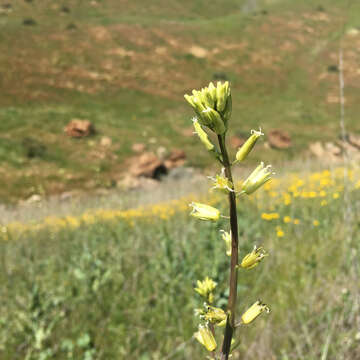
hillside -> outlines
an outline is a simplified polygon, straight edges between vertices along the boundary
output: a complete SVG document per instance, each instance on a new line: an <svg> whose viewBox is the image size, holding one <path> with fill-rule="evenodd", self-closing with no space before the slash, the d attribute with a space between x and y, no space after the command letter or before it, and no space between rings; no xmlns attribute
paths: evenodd
<svg viewBox="0 0 360 360"><path fill-rule="evenodd" d="M234 105L233 134L242 135L260 126L266 131L275 128L290 132L293 147L286 151L258 148L254 161L260 158L274 162L305 156L310 142L334 140L339 136L338 55L339 41L343 37L347 129L351 132L360 132L360 124L357 118L360 108L358 96L360 84L359 56L360 52L360 3L352 1L347 4L333 0L295 2L290 0L244 1L226 0L209 2L204 0L164 1L56 1L21 0L8 3L0 2L0 66L2 73L0 82L0 202L14 202L34 194L49 195L79 188L111 187L120 179L126 166L124 161L132 154L132 143L144 143L149 150L181 148L187 153L189 165L203 167L210 165L207 157L196 140L189 135L191 111L183 99L183 94L214 80L228 79L232 83ZM97 132L92 138L70 139L62 129L74 118L87 119L93 123ZM111 138L110 146L105 147L100 144L103 137Z"/></svg>

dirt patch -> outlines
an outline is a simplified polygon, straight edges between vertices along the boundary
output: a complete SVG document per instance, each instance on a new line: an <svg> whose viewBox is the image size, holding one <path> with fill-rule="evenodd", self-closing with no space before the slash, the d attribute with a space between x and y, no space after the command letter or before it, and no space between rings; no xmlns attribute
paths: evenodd
<svg viewBox="0 0 360 360"><path fill-rule="evenodd" d="M198 58L205 58L207 57L209 52L204 48L199 46L193 45L188 49L188 53Z"/></svg>

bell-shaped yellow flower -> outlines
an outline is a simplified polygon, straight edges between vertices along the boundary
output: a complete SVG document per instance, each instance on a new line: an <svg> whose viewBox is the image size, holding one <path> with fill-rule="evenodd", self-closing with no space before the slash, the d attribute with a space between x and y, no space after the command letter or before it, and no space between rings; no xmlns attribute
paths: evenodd
<svg viewBox="0 0 360 360"><path fill-rule="evenodd" d="M198 331L194 334L194 336L207 350L211 352L215 350L217 346L217 344L213 334L209 328L207 326L199 325Z"/></svg>
<svg viewBox="0 0 360 360"><path fill-rule="evenodd" d="M265 167L263 162L261 162L261 163L250 175L245 181L242 185L242 191L240 191L249 195L256 191L256 190L270 180L273 173L271 171L271 165L266 166Z"/></svg>
<svg viewBox="0 0 360 360"><path fill-rule="evenodd" d="M222 168L221 173L220 175L216 175L214 179L214 177L209 177L214 183L212 189L221 191L225 193L233 192L233 185L231 181L225 176L225 168Z"/></svg>
<svg viewBox="0 0 360 360"><path fill-rule="evenodd" d="M261 247L258 248L255 246L252 252L248 254L243 258L241 264L239 265L243 268L247 269L251 269L258 265L261 260L266 256L268 256L268 255L265 250Z"/></svg>
<svg viewBox="0 0 360 360"><path fill-rule="evenodd" d="M220 217L220 211L217 209L211 206L205 204L194 202L193 202L189 205L193 208L191 213L189 214L192 216L201 220L206 220L217 221Z"/></svg>
<svg viewBox="0 0 360 360"><path fill-rule="evenodd" d="M207 306L207 310L203 317L204 317L205 320L217 325L218 326L225 326L227 317L225 311L220 308L215 307L211 306Z"/></svg>
<svg viewBox="0 0 360 360"><path fill-rule="evenodd" d="M269 307L265 304L264 304L259 300L258 300L242 315L241 319L243 323L244 324L248 324L255 320L263 311L266 311L268 314L270 311Z"/></svg>

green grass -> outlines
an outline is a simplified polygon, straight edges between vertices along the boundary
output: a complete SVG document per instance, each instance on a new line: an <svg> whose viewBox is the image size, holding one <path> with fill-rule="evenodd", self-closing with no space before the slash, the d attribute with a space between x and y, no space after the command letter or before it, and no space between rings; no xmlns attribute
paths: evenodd
<svg viewBox="0 0 360 360"><path fill-rule="evenodd" d="M257 7L246 6L252 1L182 1L181 6L175 1L98 1L97 5L69 4L70 13L63 12L60 4L44 1L37 3L17 2L10 13L0 15L3 31L0 35L0 66L7 70L0 79L0 159L3 173L0 179L0 197L3 202L16 202L31 195L40 188L48 195L78 188L89 179L88 189L114 183L127 167L125 160L132 155L131 144L143 141L151 152L160 146L183 148L188 155L201 149L195 139L181 135L184 127L190 127L193 114L183 99L183 94L208 83L218 73L225 74L232 84L234 100L233 134L247 134L251 128L280 128L290 132L294 146L288 151L262 151L268 161L282 161L306 155L309 143L316 141L335 141L339 134L339 104L328 102L328 96L338 95L338 74L327 71L328 67L337 63L336 55L344 21L346 29L360 26L359 5L356 1L349 5L336 1L257 1ZM348 132L360 132L357 116L360 109L356 96L359 85L357 70L358 37L345 36L343 43L345 63L346 120ZM95 124L98 134L91 139L73 141L64 137L63 128L72 118L86 118ZM27 157L22 145L25 137L43 144L47 148L43 156ZM102 136L110 136L114 143L101 160L93 154L95 150L102 152L99 144ZM189 165L205 168L210 164L208 158L201 155L195 159L189 156ZM208 54L203 59L192 53L192 46L204 47ZM25 18L32 18L38 23L33 26L21 25ZM58 169L63 169L73 181L64 181ZM68 30L68 24L76 24L76 29Z"/></svg>
<svg viewBox="0 0 360 360"><path fill-rule="evenodd" d="M215 224L193 220L181 212L162 221L157 216L137 219L133 226L122 220L98 220L93 224L59 230L49 227L39 232L28 231L21 235L11 232L2 232L4 240L0 242L2 291L0 297L0 359L125 359L129 357L140 359L194 359L205 358L205 351L191 338L199 323L193 314L194 307L201 307L202 300L193 290L196 280L209 276L219 283L216 293L216 306L225 307L229 259L225 255L225 247L219 235L219 230L226 227L226 219ZM239 272L239 315L259 297L273 309L269 315L263 315L251 325L238 330L236 337L242 341L233 359L355 359L359 355L358 326L358 270L355 256L359 250L359 190L353 190L349 193L352 218L344 222L342 212L345 203L342 195L336 200L333 195L338 192L341 181L325 189L327 194L324 199L316 189L317 198L292 198L291 204L285 205L281 199L288 186L297 182L291 175L276 186L259 192L259 196L254 202L246 199L239 202L240 258L250 251L254 244L262 244L270 254L255 270ZM276 212L281 217L277 220L267 221L261 218L262 212ZM301 224L283 223L283 216L299 219ZM284 232L284 237L277 237L278 225ZM310 180L317 185L323 176ZM303 191L309 191L313 188L306 183ZM326 198L329 203L324 206L319 205ZM312 225L314 220L319 220L319 226ZM358 182L357 174L352 181Z"/></svg>

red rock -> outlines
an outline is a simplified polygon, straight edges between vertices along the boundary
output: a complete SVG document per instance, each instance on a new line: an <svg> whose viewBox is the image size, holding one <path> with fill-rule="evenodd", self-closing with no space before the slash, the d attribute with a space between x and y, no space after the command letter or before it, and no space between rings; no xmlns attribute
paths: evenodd
<svg viewBox="0 0 360 360"><path fill-rule="evenodd" d="M132 158L131 163L129 170L130 175L137 177L142 176L152 178L158 178L162 175L167 173L167 170L164 164L155 154L150 152L147 152L137 157Z"/></svg>
<svg viewBox="0 0 360 360"><path fill-rule="evenodd" d="M77 119L73 119L65 128L64 130L68 136L76 138L79 138L88 136L94 133L95 131L94 127L90 121L86 120Z"/></svg>
<svg viewBox="0 0 360 360"><path fill-rule="evenodd" d="M270 130L267 136L268 141L271 147L278 149L286 149L292 146L291 139L289 133L283 130L275 129L272 130Z"/></svg>
<svg viewBox="0 0 360 360"><path fill-rule="evenodd" d="M168 157L165 162L165 164L166 168L170 169L178 167L183 166L186 160L186 154L183 150L179 149L173 149Z"/></svg>

